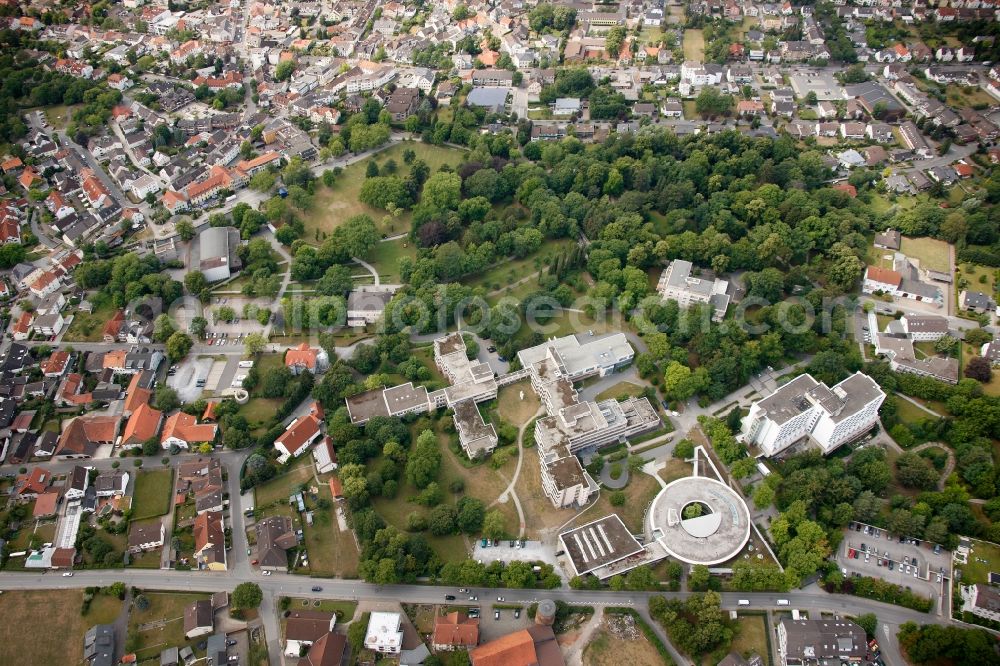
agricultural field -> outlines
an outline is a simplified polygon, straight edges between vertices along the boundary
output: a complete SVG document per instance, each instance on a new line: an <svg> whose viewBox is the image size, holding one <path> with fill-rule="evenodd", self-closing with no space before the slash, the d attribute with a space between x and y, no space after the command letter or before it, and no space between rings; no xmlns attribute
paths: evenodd
<svg viewBox="0 0 1000 666"><path fill-rule="evenodd" d="M122 604L116 597L96 596L87 615L81 615L84 590L33 590L29 591L7 590L0 597L0 616L9 619L0 626L0 664L24 664L26 655L30 655L30 663L45 664L77 664L83 660L83 635L92 625L114 621Z"/></svg>

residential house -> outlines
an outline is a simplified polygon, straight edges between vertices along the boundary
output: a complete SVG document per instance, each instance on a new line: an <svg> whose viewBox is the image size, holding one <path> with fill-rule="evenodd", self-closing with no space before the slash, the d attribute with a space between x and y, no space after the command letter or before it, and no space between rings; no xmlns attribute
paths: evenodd
<svg viewBox="0 0 1000 666"><path fill-rule="evenodd" d="M312 348L304 342L299 345L291 348L286 351L285 360L285 365L291 370L293 374L299 374L306 369L315 374L325 372L329 364L329 360L326 351L321 348Z"/></svg>
<svg viewBox="0 0 1000 666"><path fill-rule="evenodd" d="M164 544L165 528L163 522L158 519L147 523L137 522L132 522L129 527L128 544L128 549L130 553L136 554L150 551L162 548Z"/></svg>
<svg viewBox="0 0 1000 666"><path fill-rule="evenodd" d="M478 645L479 635L479 618L470 618L464 613L456 611L435 617L433 634L431 643L434 651L450 651L458 649L464 649L469 650L474 648Z"/></svg>
<svg viewBox="0 0 1000 666"><path fill-rule="evenodd" d="M274 446L279 452L278 460L282 465L291 458L300 456L308 450L309 446L319 438L322 433L321 428L324 416L322 408L316 401L310 407L309 413L292 421L284 432L274 442Z"/></svg>
<svg viewBox="0 0 1000 666"><path fill-rule="evenodd" d="M201 599L193 602L185 607L183 623L185 637L190 640L213 633L214 628L214 609L211 601L207 599Z"/></svg>
<svg viewBox="0 0 1000 666"><path fill-rule="evenodd" d="M176 412L166 419L161 436L161 445L165 450L173 446L177 446L183 449L189 449L198 444L214 442L218 431L218 425L210 423L198 424L194 416L181 412Z"/></svg>
<svg viewBox="0 0 1000 666"><path fill-rule="evenodd" d="M286 516L271 516L260 521L255 525L256 537L257 559L261 569L267 571L288 571L288 563L287 550L298 545L298 540L292 529L291 520Z"/></svg>
<svg viewBox="0 0 1000 666"><path fill-rule="evenodd" d="M195 544L194 558L200 569L207 569L213 571L223 571L227 569L226 546L225 540L223 515L221 511L207 511L195 517L193 532Z"/></svg>

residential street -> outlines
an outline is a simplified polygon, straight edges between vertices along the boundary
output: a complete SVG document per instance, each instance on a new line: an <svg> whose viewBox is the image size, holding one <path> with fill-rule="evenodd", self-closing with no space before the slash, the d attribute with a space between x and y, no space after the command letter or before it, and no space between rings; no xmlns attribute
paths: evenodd
<svg viewBox="0 0 1000 666"><path fill-rule="evenodd" d="M232 590L239 583L249 581L258 583L275 605L278 597L333 598L408 603L441 603L445 594L455 594L455 588L440 586L404 585L379 586L353 580L321 580L275 572L270 576L232 571L221 574L136 569L126 570L77 571L72 579L64 578L58 573L4 573L0 578L0 587L6 590L25 589L66 589L97 585L106 586L120 580L141 588L163 590L194 589L208 591ZM871 612L877 615L881 624L888 624L893 632L905 621L944 623L936 614L925 614L861 598L833 595L811 588L806 590L786 593L722 593L722 607L726 610L739 609L738 600L749 600L753 609L775 609L778 599L790 599L792 608L815 612L824 611L848 615ZM529 604L547 598L578 604L598 606L631 606L640 609L645 608L652 593L599 591L494 589L473 591L482 593L485 607L496 595L505 596L505 603ZM276 613L263 613L272 660L280 653ZM688 597L690 593L663 592L662 597L682 599ZM321 593L312 593L311 588L318 584L324 588ZM905 663L890 657L887 664Z"/></svg>

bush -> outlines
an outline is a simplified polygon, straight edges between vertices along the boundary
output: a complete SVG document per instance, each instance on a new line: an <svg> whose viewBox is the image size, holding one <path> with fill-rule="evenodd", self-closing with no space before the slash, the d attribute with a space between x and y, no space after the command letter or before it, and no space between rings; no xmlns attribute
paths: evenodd
<svg viewBox="0 0 1000 666"><path fill-rule="evenodd" d="M878 579L867 577L855 578L844 579L840 587L840 592L905 607L920 612L929 613L933 605L931 599L917 595L903 587ZM827 584L828 591L833 591L837 588L831 584Z"/></svg>

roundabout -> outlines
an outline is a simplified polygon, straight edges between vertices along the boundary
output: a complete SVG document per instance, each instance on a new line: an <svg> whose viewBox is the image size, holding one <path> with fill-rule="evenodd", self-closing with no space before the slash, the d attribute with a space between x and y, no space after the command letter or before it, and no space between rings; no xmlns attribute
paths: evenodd
<svg viewBox="0 0 1000 666"><path fill-rule="evenodd" d="M716 565L725 562L738 555L750 538L750 512L745 502L736 492L721 482L707 477L689 477L674 481L663 488L654 499L646 516L647 530L670 555L688 564Z"/></svg>

